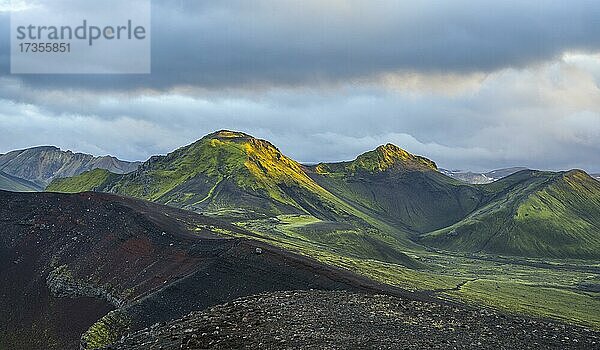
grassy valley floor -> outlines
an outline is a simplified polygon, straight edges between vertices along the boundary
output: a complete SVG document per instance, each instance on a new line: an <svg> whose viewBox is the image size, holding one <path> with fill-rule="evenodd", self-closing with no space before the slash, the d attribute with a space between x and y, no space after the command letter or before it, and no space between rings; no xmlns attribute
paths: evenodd
<svg viewBox="0 0 600 350"><path fill-rule="evenodd" d="M583 260L541 259L493 256L484 254L459 254L451 252L413 249L403 252L418 263L386 262L366 257L373 252L361 252L355 242L360 233L343 227L332 231L333 223L324 222L310 216L300 215L282 215L276 220L272 219L245 221L237 224L255 233L258 239L309 256L326 263L345 268L385 283L414 291L421 291L444 299L459 301L479 306L488 306L508 312L558 320L569 323L600 329L600 263ZM328 227L328 234L314 234L315 227Z"/></svg>

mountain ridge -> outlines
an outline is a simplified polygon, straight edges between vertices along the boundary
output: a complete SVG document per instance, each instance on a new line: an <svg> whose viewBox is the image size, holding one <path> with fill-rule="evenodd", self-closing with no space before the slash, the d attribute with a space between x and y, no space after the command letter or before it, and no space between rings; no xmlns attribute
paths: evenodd
<svg viewBox="0 0 600 350"><path fill-rule="evenodd" d="M256 195L271 202L268 207L262 209L278 212L305 212L302 203L298 203L293 193L285 192L297 187L324 195L323 190L306 175L302 165L284 155L270 142L255 138L245 133L222 130L207 135L194 143L180 148L164 156L156 156L141 165L138 171L122 177L110 187L109 192L131 194L138 197L173 204L177 203L205 208L209 207L218 210L219 201L230 201L231 199L219 196L226 189L235 188L243 196ZM151 183L147 186L144 182L147 177L160 178L159 186ZM193 192L187 191L191 184ZM247 199L252 202L257 202L252 198Z"/></svg>
<svg viewBox="0 0 600 350"><path fill-rule="evenodd" d="M597 181L580 170L558 173L522 170L488 184L472 185L444 175L430 159L413 155L397 146L386 144L358 156L352 161L305 166L284 155L271 143L240 132L220 130L164 156L154 156L130 174L118 175L97 171L73 178L54 181L47 191L72 192L91 190L117 193L159 202L182 208L225 217L234 221L253 219L276 218L280 215L307 215L324 222L312 226L310 231L294 233L302 236L316 230L326 237L333 235L342 240L352 237L353 247L375 245L381 253L384 246L392 246L394 250L415 249L420 245L459 251L515 255L560 257L567 256L593 258L597 256L589 247L600 247L600 239L592 234L600 221L600 188ZM542 196L541 202L548 199L544 191L551 191L551 203L562 197L563 207L550 208L542 206L544 212L554 212L551 223L533 225L533 219L538 217L532 213L525 218L516 216L517 207L531 212L533 204L522 204L529 197ZM358 236L350 236L332 228L349 223ZM500 235L520 237L496 241L489 236L493 232L505 232ZM499 176L519 169L513 168L491 172ZM553 178L562 179L555 187L545 181ZM587 215L593 221L588 225L579 219ZM570 247L559 248L569 236ZM553 233L557 228L562 233Z"/></svg>
<svg viewBox="0 0 600 350"><path fill-rule="evenodd" d="M35 183L39 187L45 188L50 182L56 178L71 177L86 171L101 168L117 173L126 173L134 170L138 166L139 162L131 162L123 161L111 156L93 156L88 154L69 151L71 150L64 151L57 147L53 146L40 146L25 149L12 151L0 156L0 171L15 177Z"/></svg>
<svg viewBox="0 0 600 350"><path fill-rule="evenodd" d="M432 161L424 157L414 155L399 147L390 143L378 146L375 150L365 152L352 161L328 163L320 163L311 167L317 174L326 174L340 172L344 172L350 174L354 174L360 172L376 173L394 170L403 171L437 171L437 165Z"/></svg>

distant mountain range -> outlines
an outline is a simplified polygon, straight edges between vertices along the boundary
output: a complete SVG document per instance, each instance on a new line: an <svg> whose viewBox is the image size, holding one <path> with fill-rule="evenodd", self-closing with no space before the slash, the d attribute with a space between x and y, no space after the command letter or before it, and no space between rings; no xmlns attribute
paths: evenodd
<svg viewBox="0 0 600 350"><path fill-rule="evenodd" d="M72 178L55 180L46 190L60 192L80 192L90 190L123 194L238 221L290 214L311 216L320 221L302 230L313 239L327 239L327 244L349 253L412 264L400 251L418 244L459 251L528 256L599 258L600 251L600 183L581 171L551 173L527 170L507 169L485 175L491 178L517 172L487 185L472 185L444 175L433 161L409 153L396 146L388 144L359 156L353 161L304 166L285 156L272 144L243 133L224 130L214 133L164 156L153 157L132 173L120 175L99 169ZM315 236L315 232L329 233Z"/></svg>
<svg viewBox="0 0 600 350"><path fill-rule="evenodd" d="M95 169L103 169L115 174L126 174L134 171L143 162L133 162L123 161L111 156L96 157L88 154L65 151L53 146L41 146L11 152L4 154L0 154L0 190L23 192L39 191L43 190L55 179L71 177ZM528 168L522 167L511 167L481 173L468 171L440 169L437 170L445 175L470 184L487 184ZM600 181L600 174L593 174L592 176Z"/></svg>
<svg viewBox="0 0 600 350"><path fill-rule="evenodd" d="M440 172L448 176L467 183L474 184L488 184L523 170L529 170L525 167L512 167L510 168L505 168L481 173L468 171L454 170L440 169ZM600 181L600 174L591 174L590 176Z"/></svg>
<svg viewBox="0 0 600 350"><path fill-rule="evenodd" d="M64 151L54 146L44 146L14 151L0 155L0 189L16 191L34 191L43 190L53 179L73 176L97 168L109 170L113 173L122 174L135 170L140 163L123 161L110 156L98 157L87 154Z"/></svg>
<svg viewBox="0 0 600 350"><path fill-rule="evenodd" d="M480 173L468 171L452 170L440 169L440 172L450 177L472 184L487 184L508 176L523 170L528 170L524 167L510 167L512 168L507 168L490 171L491 172Z"/></svg>

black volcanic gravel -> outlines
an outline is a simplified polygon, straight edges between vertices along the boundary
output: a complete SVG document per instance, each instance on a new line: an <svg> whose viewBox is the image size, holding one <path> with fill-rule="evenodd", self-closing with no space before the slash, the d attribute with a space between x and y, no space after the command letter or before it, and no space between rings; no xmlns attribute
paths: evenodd
<svg viewBox="0 0 600 350"><path fill-rule="evenodd" d="M268 293L243 298L199 312L192 313L179 320L156 325L128 336L108 349L144 349L600 349L600 333L583 328L523 317L508 316L486 309L474 309L409 300L385 295L373 295L339 291L296 291Z"/></svg>

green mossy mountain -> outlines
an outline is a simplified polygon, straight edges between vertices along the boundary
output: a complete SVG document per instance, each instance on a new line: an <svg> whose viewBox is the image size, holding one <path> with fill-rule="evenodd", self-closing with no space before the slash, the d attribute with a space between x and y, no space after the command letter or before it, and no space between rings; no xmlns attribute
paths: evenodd
<svg viewBox="0 0 600 350"><path fill-rule="evenodd" d="M268 141L257 139L244 133L222 130L206 136L200 140L164 156L153 157L134 172L123 176L112 176L108 182L104 178L92 179L81 177L56 181L47 188L52 191L77 192L91 189L128 195L196 211L224 213L231 211L240 212L253 217L257 215L306 214L328 221L364 221L369 227L393 226L393 230L418 233L440 228L456 222L473 210L482 200L480 191L474 187L451 179L439 173L435 163L423 157L416 156L394 145L388 144L361 155L351 162L320 164L312 168L306 167L287 157Z"/></svg>
<svg viewBox="0 0 600 350"><path fill-rule="evenodd" d="M428 234L423 237L422 243L450 250L520 256L535 256L563 258L600 258L600 183L581 170L557 173L525 170L500 180L483 188L494 196L491 200L464 219L453 225Z"/></svg>
<svg viewBox="0 0 600 350"><path fill-rule="evenodd" d="M395 145L387 144L357 157L354 161L337 163L322 163L313 167L311 176L314 180L332 193L366 212L411 232L422 233L445 227L460 220L484 202L486 194L477 187L454 180L438 172L434 162L423 157L413 155Z"/></svg>
<svg viewBox="0 0 600 350"><path fill-rule="evenodd" d="M302 165L282 154L277 148L267 141L254 138L244 133L223 130L209 135L190 145L181 148L165 156L156 156L141 165L137 171L123 176L112 177L110 181L94 184L99 190L123 194L197 211L218 212L232 210L242 210L250 214L274 215L283 214L308 214L324 218L336 218L347 214L330 202L336 199L310 178L303 169ZM84 182L74 179L62 187L70 192L81 190Z"/></svg>
<svg viewBox="0 0 600 350"><path fill-rule="evenodd" d="M331 174L339 174L352 175L364 173L374 174L389 171L437 171L437 165L432 161L423 157L414 155L406 151L395 145L389 144L380 146L373 150L358 156L354 161L334 163L321 163L314 167L315 172L322 175Z"/></svg>
<svg viewBox="0 0 600 350"><path fill-rule="evenodd" d="M403 249L423 249L423 245L463 252L526 256L592 258L600 256L600 183L580 170L563 173L522 171L488 185L472 185L451 178L439 172L434 162L412 154L390 143L361 155L352 161L304 166L284 155L272 144L243 133L224 130L206 136L198 141L164 156L153 157L131 174L118 175L98 171L67 179L56 180L47 189L58 192L105 191L137 197L195 211L217 215L235 221L262 218L274 218L281 215L303 215L313 217L321 221L294 231L300 236L323 245L344 242L352 253L363 251L388 258Z"/></svg>
<svg viewBox="0 0 600 350"><path fill-rule="evenodd" d="M348 253L406 263L410 260L399 249L414 245L402 232L361 211L327 191L310 177L304 166L282 154L277 148L267 141L258 139L244 133L223 130L208 135L196 142L166 155L153 157L141 165L137 171L125 175L93 176L89 174L54 181L46 190L71 193L90 190L115 193L154 201L235 221L275 217L279 215L309 215L324 222L316 226L345 228L328 231L328 241Z"/></svg>
<svg viewBox="0 0 600 350"><path fill-rule="evenodd" d="M76 177L55 179L46 189L47 192L72 193L76 193L100 190L112 181L118 177L118 175L104 169L96 169L82 173Z"/></svg>

